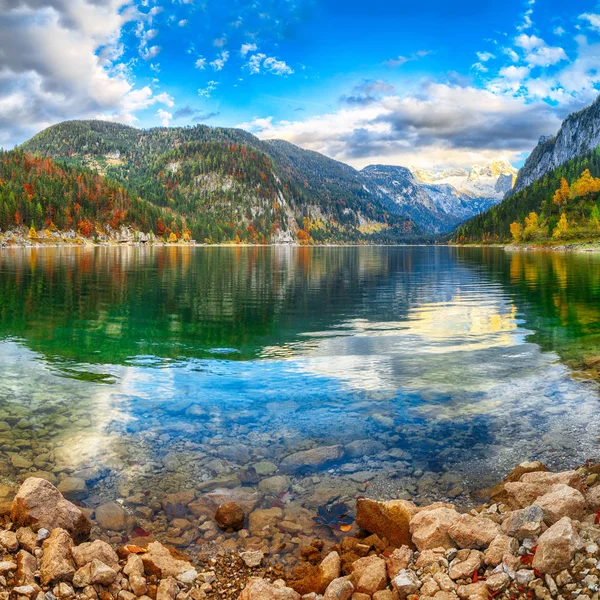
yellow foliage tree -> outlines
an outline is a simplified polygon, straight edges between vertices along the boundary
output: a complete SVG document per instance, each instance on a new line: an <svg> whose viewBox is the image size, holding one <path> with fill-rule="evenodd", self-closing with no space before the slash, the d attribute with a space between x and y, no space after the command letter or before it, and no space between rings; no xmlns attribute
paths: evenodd
<svg viewBox="0 0 600 600"><path fill-rule="evenodd" d="M570 197L575 198L587 195L591 193L596 193L600 192L600 178L593 178L588 168L582 174L580 178L571 185L570 192Z"/></svg>
<svg viewBox="0 0 600 600"><path fill-rule="evenodd" d="M567 232L568 232L569 226L566 215L565 213L562 213L558 223L553 233L553 237L557 239L564 237Z"/></svg>
<svg viewBox="0 0 600 600"><path fill-rule="evenodd" d="M38 235L36 230L33 224L32 224L29 231L29 237L32 239L37 239Z"/></svg>
<svg viewBox="0 0 600 600"><path fill-rule="evenodd" d="M169 243L173 243L177 242L177 237L175 233L173 232L171 232L168 239Z"/></svg>
<svg viewBox="0 0 600 600"><path fill-rule="evenodd" d="M521 240L523 235L523 227L521 223L517 221L514 222L510 224L510 231L513 238L513 240L517 242Z"/></svg>
<svg viewBox="0 0 600 600"><path fill-rule="evenodd" d="M560 206L565 206L570 196L570 189L567 180L563 177L561 180L561 185L559 189L555 193L553 199L554 203Z"/></svg>
<svg viewBox="0 0 600 600"><path fill-rule="evenodd" d="M532 212L527 216L525 218L525 225L523 234L524 238L528 239L532 237L539 232L539 218L536 212Z"/></svg>

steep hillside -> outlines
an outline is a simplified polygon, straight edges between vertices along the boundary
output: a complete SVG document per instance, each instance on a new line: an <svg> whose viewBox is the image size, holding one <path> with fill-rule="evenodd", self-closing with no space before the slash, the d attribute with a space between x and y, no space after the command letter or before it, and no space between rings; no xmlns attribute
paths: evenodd
<svg viewBox="0 0 600 600"><path fill-rule="evenodd" d="M380 165L368 166L360 172L382 193L388 196L396 203L400 210L426 231L433 233L449 232L462 222L500 202L506 191L512 187L517 171L507 162L498 161L484 166L474 165L471 170L459 169L444 170L439 172L420 170L413 172L406 168Z"/></svg>
<svg viewBox="0 0 600 600"><path fill-rule="evenodd" d="M166 207L185 218L194 239L209 242L242 241L263 243L284 241L319 242L388 242L422 239L422 231L395 209L388 199L365 190L358 171L316 153L302 150L290 144L277 141L263 142L245 131L202 126L143 130L101 121L71 121L48 128L23 145L25 151L59 158L71 164L89 167L117 181L136 195L159 207Z"/></svg>
<svg viewBox="0 0 600 600"><path fill-rule="evenodd" d="M29 155L20 150L0 152L0 231L21 227L30 228L32 237L36 237L39 230L77 231L85 237L97 237L116 234L124 224L140 232L187 238L189 234L185 220L168 209L163 209L130 194L125 188L89 169L58 164L52 160Z"/></svg>
<svg viewBox="0 0 600 600"><path fill-rule="evenodd" d="M459 227L453 235L454 242L463 243L480 243L518 241L570 240L577 239L600 239L600 211L598 203L600 199L600 154L600 148L593 150L568 161L525 188L509 197L501 203Z"/></svg>
<svg viewBox="0 0 600 600"><path fill-rule="evenodd" d="M553 171L559 166L574 158L593 150L600 145L600 96L592 105L577 113L571 115L563 122L559 131L554 137L543 137L526 161L519 173L513 192L514 193L521 191L545 175Z"/></svg>

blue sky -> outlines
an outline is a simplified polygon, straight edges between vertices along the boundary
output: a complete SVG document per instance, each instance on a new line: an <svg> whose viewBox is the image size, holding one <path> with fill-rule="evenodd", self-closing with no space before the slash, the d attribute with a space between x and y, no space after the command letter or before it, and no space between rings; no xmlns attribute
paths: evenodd
<svg viewBox="0 0 600 600"><path fill-rule="evenodd" d="M70 118L104 118L141 127L191 125L200 122L221 126L241 126L262 137L280 137L359 167L375 162L423 167L467 166L501 157L519 164L543 134L555 133L565 115L594 101L600 82L600 6L592 1L518 0L491 2L464 0L419 2L334 0L143 0L0 0L0 145L11 147L48 125Z"/></svg>

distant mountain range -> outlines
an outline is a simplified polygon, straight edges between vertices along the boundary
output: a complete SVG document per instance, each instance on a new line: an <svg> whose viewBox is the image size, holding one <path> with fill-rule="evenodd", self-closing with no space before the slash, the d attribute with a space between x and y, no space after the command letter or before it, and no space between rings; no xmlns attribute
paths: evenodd
<svg viewBox="0 0 600 600"><path fill-rule="evenodd" d="M456 169L438 171L418 170L412 171L403 167L372 165L364 168L360 173L370 181L370 187L389 197L399 207L402 212L424 230L431 233L443 233L451 231L461 223L499 203L514 184L518 171L506 161L496 161L486 165L474 165L470 170Z"/></svg>

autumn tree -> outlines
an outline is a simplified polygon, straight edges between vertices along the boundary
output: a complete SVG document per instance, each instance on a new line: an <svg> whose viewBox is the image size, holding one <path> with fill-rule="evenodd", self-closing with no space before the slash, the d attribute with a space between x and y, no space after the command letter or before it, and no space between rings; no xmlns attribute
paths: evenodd
<svg viewBox="0 0 600 600"><path fill-rule="evenodd" d="M521 241L523 234L523 227L521 223L517 221L514 222L510 224L510 231L514 241L517 242Z"/></svg>
<svg viewBox="0 0 600 600"><path fill-rule="evenodd" d="M530 214L525 217L525 225L523 235L524 239L530 239L534 236L539 232L539 218L536 212L530 212Z"/></svg>
<svg viewBox="0 0 600 600"><path fill-rule="evenodd" d="M594 178L591 174L589 169L585 169L579 179L573 183L570 189L570 197L575 198L588 195L588 194L600 192L600 178Z"/></svg>
<svg viewBox="0 0 600 600"><path fill-rule="evenodd" d="M557 225L553 232L553 236L555 239L559 239L565 236L569 229L569 225L567 219L566 214L562 213Z"/></svg>
<svg viewBox="0 0 600 600"><path fill-rule="evenodd" d="M553 199L554 203L560 206L565 206L570 196L570 189L567 180L562 176L560 188L555 192Z"/></svg>

